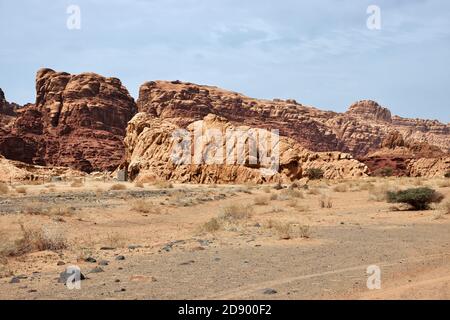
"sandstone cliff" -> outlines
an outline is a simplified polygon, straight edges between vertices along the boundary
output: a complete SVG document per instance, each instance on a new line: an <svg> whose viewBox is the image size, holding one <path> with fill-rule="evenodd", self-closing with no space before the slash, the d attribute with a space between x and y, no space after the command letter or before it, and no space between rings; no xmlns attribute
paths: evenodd
<svg viewBox="0 0 450 320"><path fill-rule="evenodd" d="M123 160L124 151L123 140L127 123L135 113L136 107L134 101L120 81L115 78L107 78L91 73L72 75L62 72L56 72L50 69L42 69L37 72L36 81L36 103L26 107L20 112L9 133L0 137L0 153L10 159L36 164L66 166L88 172L96 170L114 170Z"/></svg>
<svg viewBox="0 0 450 320"><path fill-rule="evenodd" d="M393 130L401 132L405 137L422 142L426 141L440 148L445 152L450 152L450 126L434 121L405 119L398 117L392 117L391 112L372 101L361 101L353 104L346 113L339 113L319 110L313 107L303 105L293 100L257 100L240 94L209 86L202 86L190 83L183 83L179 81L152 81L143 84L140 89L139 98L137 102L138 110L163 119L167 119L183 127L194 121L199 120L210 113L224 117L234 124L239 125L247 125L258 128L273 129L279 129L281 135L292 138L305 148L314 151L338 151L351 153L355 157L364 157L371 151L378 149L386 136Z"/></svg>
<svg viewBox="0 0 450 320"><path fill-rule="evenodd" d="M132 179L154 180L163 179L183 182L198 183L239 183L251 181L256 183L269 182L288 182L302 178L306 169L313 168L321 168L324 172L325 177L330 179L339 178L361 177L366 175L368 170L365 165L353 159L351 155L337 152L312 152L303 148L293 139L281 136L276 146L269 143L268 154L277 147L279 151L279 165L278 174L268 175L266 169L271 169L270 162L265 166L256 161L252 162L250 148L249 136L258 135L270 136L267 130L244 126L236 126L232 124L225 118L211 114L206 115L203 119L190 123L186 128L188 140L187 155L182 151L174 158L174 152L182 141L173 136L181 127L175 123L166 119L157 118L150 114L143 112L137 114L129 123L125 140L129 173ZM226 140L230 132L248 132L241 145L235 140ZM212 135L208 135L207 131L213 129L220 133L219 137L225 137L218 139ZM241 153L238 146L243 146L243 162L238 160ZM197 139L195 134L199 127L201 131ZM199 138L203 140L198 144L194 144ZM185 154L184 162L178 161Z"/></svg>

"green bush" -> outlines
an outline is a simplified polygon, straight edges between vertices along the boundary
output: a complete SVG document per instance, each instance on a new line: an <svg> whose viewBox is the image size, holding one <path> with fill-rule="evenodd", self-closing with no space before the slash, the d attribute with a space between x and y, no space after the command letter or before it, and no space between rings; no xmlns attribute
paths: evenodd
<svg viewBox="0 0 450 320"><path fill-rule="evenodd" d="M307 169L305 173L308 178L312 180L316 180L321 179L324 177L324 172L322 169L316 168L309 168L311 169Z"/></svg>
<svg viewBox="0 0 450 320"><path fill-rule="evenodd" d="M414 209L419 210L428 210L431 203L439 203L444 199L443 195L430 188L426 187L421 187L419 188L411 188L406 190L398 191L391 191L387 192L387 196L388 202L393 203L405 203L411 205Z"/></svg>

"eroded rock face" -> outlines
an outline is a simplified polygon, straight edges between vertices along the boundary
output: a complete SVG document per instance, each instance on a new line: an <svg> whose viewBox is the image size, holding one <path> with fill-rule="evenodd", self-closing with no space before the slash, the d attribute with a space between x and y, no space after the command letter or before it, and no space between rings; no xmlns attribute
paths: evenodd
<svg viewBox="0 0 450 320"><path fill-rule="evenodd" d="M50 69L42 69L37 72L36 83L36 103L23 109L15 121L9 134L0 140L0 152L7 158L35 164L65 166L88 172L100 170L113 170L123 161L124 151L123 140L127 123L135 113L136 107L134 101L120 81L115 78L107 78L91 73L72 75L62 72L56 72Z"/></svg>
<svg viewBox="0 0 450 320"><path fill-rule="evenodd" d="M18 106L18 105L14 103L10 103L6 100L5 95L2 89L0 87L0 117L4 115L14 117L16 114L16 110Z"/></svg>
<svg viewBox="0 0 450 320"><path fill-rule="evenodd" d="M441 149L426 142L419 142L413 139L405 139L401 133L397 131L391 131L382 142L381 148L368 154L362 161L367 164L373 174L376 175L381 174L383 169L388 168L392 169L392 174L398 176L425 176L429 177L438 176L442 176L449 170L442 161L446 155ZM427 167L429 168L428 172L425 172Z"/></svg>
<svg viewBox="0 0 450 320"><path fill-rule="evenodd" d="M301 179L307 168L322 168L326 178L345 178L365 176L368 171L367 167L358 161L353 159L351 155L338 152L319 153L306 150L292 139L287 137L280 137L278 145L279 155L279 169L277 174L267 175L263 169L271 169L270 162L265 166L251 161L252 155L249 151L249 139L240 140L244 143L239 145L234 139L230 145L227 133L248 132L248 137L254 134L269 135L267 130L246 126L235 126L225 118L212 114L206 115L203 119L192 122L186 128L190 143L188 147L187 161L179 162L180 156L187 154L174 152L178 150L183 140L173 135L182 127L170 120L155 117L150 114L143 112L137 114L129 123L125 140L128 167L131 179L146 180L155 180L164 179L182 182L197 183L241 183L251 181L257 183L282 181L287 182ZM206 132L213 129L222 134L223 139L217 139ZM238 153L243 155L243 161L238 161ZM237 146L245 146L241 154ZM270 144L268 154L272 151L274 146ZM218 162L206 162L215 158ZM200 141L199 145L194 143ZM204 159L199 161L195 159Z"/></svg>
<svg viewBox="0 0 450 320"><path fill-rule="evenodd" d="M351 153L355 158L364 157L370 152L380 148L382 142L389 133L395 130L401 133L404 138L429 143L438 147L445 152L450 152L450 126L434 121L405 119L398 117L392 117L391 112L373 101L366 100L355 103L344 113L324 111L297 103L295 100L261 100L250 98L240 94L209 86L202 86L190 83L183 83L179 81L151 81L142 85L137 103L140 112L146 112L153 116L168 120L183 127L211 113L224 117L234 125L248 125L256 128L273 129L279 129L281 135L292 138L304 148L314 151L337 151Z"/></svg>
<svg viewBox="0 0 450 320"><path fill-rule="evenodd" d="M391 116L391 112L386 108L380 106L377 102L369 100L363 100L358 102L357 102L350 106L346 114L365 120L370 120L390 123L392 121Z"/></svg>

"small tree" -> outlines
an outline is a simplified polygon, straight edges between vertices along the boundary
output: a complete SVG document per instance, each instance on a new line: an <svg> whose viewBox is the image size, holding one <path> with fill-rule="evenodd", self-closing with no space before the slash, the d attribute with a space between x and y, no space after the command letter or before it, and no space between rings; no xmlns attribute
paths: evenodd
<svg viewBox="0 0 450 320"><path fill-rule="evenodd" d="M450 178L450 171L449 171L445 173L444 177L449 178Z"/></svg>
<svg viewBox="0 0 450 320"><path fill-rule="evenodd" d="M311 169L307 169L305 173L308 178L312 180L316 180L321 179L324 177L324 172L322 169L316 168L309 168Z"/></svg>
<svg viewBox="0 0 450 320"><path fill-rule="evenodd" d="M406 190L394 192L390 190L387 194L388 202L393 203L405 203L411 205L414 209L419 210L428 210L431 203L439 203L444 199L443 195L436 191L430 188L426 187L421 187L419 188L411 188Z"/></svg>

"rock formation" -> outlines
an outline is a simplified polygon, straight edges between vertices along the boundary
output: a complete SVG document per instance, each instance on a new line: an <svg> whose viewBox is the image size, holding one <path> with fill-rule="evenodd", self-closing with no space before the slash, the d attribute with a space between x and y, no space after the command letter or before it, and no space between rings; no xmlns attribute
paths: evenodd
<svg viewBox="0 0 450 320"><path fill-rule="evenodd" d="M194 121L186 127L185 136L186 140L174 135L182 127L168 120L155 117L147 113L143 112L137 114L129 123L125 140L129 173L131 178L145 181L164 179L193 183L241 183L251 181L256 183L269 182L287 182L301 179L308 168L319 168L323 170L325 178L345 178L365 176L368 171L367 167L358 161L353 159L351 155L338 152L312 152L303 148L293 139L286 137L280 137L278 144L271 144L271 140L267 138L269 146L266 154L270 157L271 151L278 147L279 153L279 168L275 175L267 174L266 170L270 169L272 162L268 161L264 167L264 161L252 161L252 156L257 157L261 160L261 156L250 153L251 136L270 136L269 131L246 126L236 126L232 124L225 118L212 114L206 115L202 120ZM216 130L218 135L210 134L207 130ZM180 150L183 141L188 141L184 149ZM243 154L240 162L238 154ZM243 137L240 144L238 138Z"/></svg>
<svg viewBox="0 0 450 320"><path fill-rule="evenodd" d="M134 101L120 81L115 78L107 78L91 73L72 75L62 72L56 72L50 69L42 69L37 72L36 81L36 104L28 106L21 111L8 134L0 137L0 153L10 159L41 165L65 166L88 172L99 170L114 170L123 160L124 151L123 140L127 123L135 113L136 107Z"/></svg>
<svg viewBox="0 0 450 320"><path fill-rule="evenodd" d="M211 86L204 86L176 81L149 81L140 86L139 98L136 104L120 80L89 73L74 75L49 69L38 70L36 81L36 103L19 108L6 102L3 93L0 89L0 153L7 158L32 164L43 165L64 166L87 172L114 170L121 164L129 162L132 176L153 170L153 176L193 182L253 180L258 181L266 179L259 175L259 169L252 165L233 164L221 169L214 165L174 166L168 163L169 132L179 129L191 130L200 121L207 127L223 129L230 128L247 128L256 132L261 129L266 131L279 130L283 149L280 175L269 179L292 180L302 176L307 168L322 168L328 178L350 177L364 175L369 171L373 173L384 167L392 167L396 175L424 175L428 167L433 175L440 175L447 167L446 157L450 155L450 125L433 120L408 119L395 116L386 108L373 101L367 100L356 102L344 113L325 111L290 100L259 100ZM138 110L141 114L132 120L126 132L128 122Z"/></svg>
<svg viewBox="0 0 450 320"><path fill-rule="evenodd" d="M343 113L324 111L297 103L295 100L257 100L240 94L209 86L203 86L177 81L151 81L143 84L140 89L139 98L137 102L138 110L164 119L168 119L183 127L211 113L224 117L234 124L239 125L247 125L258 128L273 129L279 129L281 135L293 138L304 148L314 151L338 151L351 153L355 157L365 157L369 152L379 148L384 138L393 130L399 131L405 138L412 139L422 142L426 141L440 148L445 152L450 152L450 126L434 121L405 119L398 117L392 117L389 110L372 101L361 101L352 105L347 112Z"/></svg>

